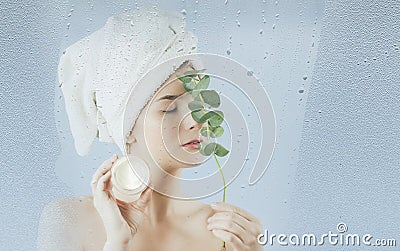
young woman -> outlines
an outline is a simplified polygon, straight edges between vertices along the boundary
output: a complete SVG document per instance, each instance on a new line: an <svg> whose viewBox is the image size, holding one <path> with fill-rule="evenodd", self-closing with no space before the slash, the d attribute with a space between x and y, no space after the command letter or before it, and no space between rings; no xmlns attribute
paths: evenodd
<svg viewBox="0 0 400 251"><path fill-rule="evenodd" d="M42 213L39 229L38 250L79 250L92 251L97 250L119 251L123 250L136 251L167 251L188 250L197 251L212 250L221 251L222 241L226 241L226 251L258 251L263 249L257 242L257 237L262 231L262 225L257 218L245 210L231 204L218 202L208 205L195 200L178 200L159 191L168 191L168 194L184 195L184 191L180 191L179 180L170 177L179 177L181 170L195 166L202 162L203 157L193 144L185 144L194 140L201 141L200 132L203 125L193 121L187 104L194 99L186 92L181 81L177 79L177 75L194 69L189 62L185 62L162 84L140 112L125 142L130 152L145 160L149 166L151 174L151 184L134 203L126 203L115 199L112 195L111 168L119 156L114 155L105 161L94 174L91 182L92 196L71 197L59 199L46 205Z"/></svg>

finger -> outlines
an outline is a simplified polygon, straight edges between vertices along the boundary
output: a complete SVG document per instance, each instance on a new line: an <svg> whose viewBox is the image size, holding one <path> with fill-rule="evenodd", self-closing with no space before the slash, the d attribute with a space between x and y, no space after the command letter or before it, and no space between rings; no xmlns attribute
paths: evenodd
<svg viewBox="0 0 400 251"><path fill-rule="evenodd" d="M208 223L210 223L216 221L234 222L235 223L243 229L243 231L230 231L230 228L227 229L228 231L233 232L239 234L240 237L243 242L247 244L252 244L257 241L255 236L258 236L261 232L262 227L260 224L260 226L253 222L251 222L244 218L238 214L231 212L218 212L213 215L213 216L208 218Z"/></svg>
<svg viewBox="0 0 400 251"><path fill-rule="evenodd" d="M138 209L142 211L144 211L144 210L149 203L152 197L152 192L153 190L149 187L147 187L142 193L140 197L134 206Z"/></svg>
<svg viewBox="0 0 400 251"><path fill-rule="evenodd" d="M244 229L234 222L230 221L218 220L214 220L210 222L207 227L208 230L218 229L223 230L230 232L234 234L244 243L246 243L246 240L250 238L246 238L246 234L247 235Z"/></svg>
<svg viewBox="0 0 400 251"><path fill-rule="evenodd" d="M91 184L92 190L92 192L94 192L97 186L97 183L100 177L106 173L112 166L115 161L118 157L119 156L115 155L103 162L93 175L92 178Z"/></svg>
<svg viewBox="0 0 400 251"><path fill-rule="evenodd" d="M208 218L208 222L210 222L214 220L233 221L234 222L244 229L248 229L251 223L247 219L240 215L236 213L232 212L218 212L213 215L213 216Z"/></svg>
<svg viewBox="0 0 400 251"><path fill-rule="evenodd" d="M233 212L238 214L245 218L249 221L253 221L258 222L258 219L250 213L247 211L239 207L223 202L215 202L211 204L211 206L212 208L217 211L224 211Z"/></svg>
<svg viewBox="0 0 400 251"><path fill-rule="evenodd" d="M97 186L97 192L103 193L104 195L104 192L108 192L106 191L105 190L107 182L110 180L111 175L111 171L110 170L102 176L99 180Z"/></svg>
<svg viewBox="0 0 400 251"><path fill-rule="evenodd" d="M212 230L213 235L220 239L224 241L234 248L234 250L246 250L247 248L245 247L243 242L235 235L227 231L219 229L216 229Z"/></svg>

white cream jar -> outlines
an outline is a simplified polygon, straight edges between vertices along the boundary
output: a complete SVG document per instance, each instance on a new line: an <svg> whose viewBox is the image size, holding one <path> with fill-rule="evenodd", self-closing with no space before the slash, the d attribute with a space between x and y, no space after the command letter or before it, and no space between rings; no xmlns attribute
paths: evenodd
<svg viewBox="0 0 400 251"><path fill-rule="evenodd" d="M132 155L128 155L120 158L115 162L111 169L111 174L112 192L114 197L119 200L129 203L136 201L149 184L150 178L149 170L148 166L144 160L136 156Z"/></svg>

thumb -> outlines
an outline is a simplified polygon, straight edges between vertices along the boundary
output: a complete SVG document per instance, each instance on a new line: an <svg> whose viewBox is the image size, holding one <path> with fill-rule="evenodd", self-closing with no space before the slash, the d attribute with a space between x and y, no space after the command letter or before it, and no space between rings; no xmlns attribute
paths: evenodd
<svg viewBox="0 0 400 251"><path fill-rule="evenodd" d="M136 206L139 210L144 211L144 210L151 200L153 191L150 187L147 187L143 192L138 200L136 204Z"/></svg>

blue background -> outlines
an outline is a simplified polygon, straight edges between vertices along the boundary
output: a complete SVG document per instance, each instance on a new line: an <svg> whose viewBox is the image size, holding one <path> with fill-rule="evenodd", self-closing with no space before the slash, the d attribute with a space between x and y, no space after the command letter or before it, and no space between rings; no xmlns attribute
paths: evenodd
<svg viewBox="0 0 400 251"><path fill-rule="evenodd" d="M89 156L81 158L75 152L57 80L57 64L62 51L72 43L101 27L109 16L144 5L156 5L161 8L186 12L187 27L199 37L199 52L211 52L231 57L251 69L264 85L271 99L275 111L277 127L277 144L272 160L263 178L255 186L248 186L247 181L250 170L246 170L228 187L228 201L246 209L260 218L270 233L311 233L320 234L335 230L339 221L347 224L349 233L369 233L378 238L395 238L400 241L399 185L400 87L400 44L399 3L395 1L253 1L185 1L116 1L109 3L102 1L68 1L47 3L30 0L23 4L7 3L0 5L1 77L0 93L1 131L0 206L0 250L34 250L37 236L37 226L42 208L49 201L62 196L90 194L89 182L92 174L99 164L118 149L113 145L97 143ZM315 250L349 250L345 247L324 245ZM208 203L220 199L220 194L203 200ZM278 245L268 249L279 250ZM307 250L311 247L295 248Z"/></svg>

